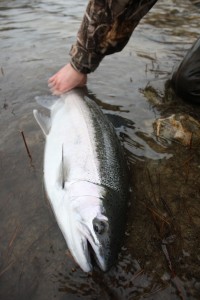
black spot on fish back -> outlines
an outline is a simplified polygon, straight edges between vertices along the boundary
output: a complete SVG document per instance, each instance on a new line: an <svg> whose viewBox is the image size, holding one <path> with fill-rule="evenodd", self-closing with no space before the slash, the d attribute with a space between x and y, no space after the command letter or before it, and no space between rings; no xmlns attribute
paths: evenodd
<svg viewBox="0 0 200 300"><path fill-rule="evenodd" d="M93 124L95 131L95 140L96 150L98 158L100 165L100 171L101 181L102 185L108 186L122 195L124 194L124 189L127 189L128 183L128 173L127 164L124 155L122 147L115 132L113 125L110 122L107 117L95 103L89 99L87 99L86 102L89 108Z"/></svg>

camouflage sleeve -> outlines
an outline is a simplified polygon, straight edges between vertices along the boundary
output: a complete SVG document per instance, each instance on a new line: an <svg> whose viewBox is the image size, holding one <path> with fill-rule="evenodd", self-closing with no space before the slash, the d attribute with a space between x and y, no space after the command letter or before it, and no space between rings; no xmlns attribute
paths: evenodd
<svg viewBox="0 0 200 300"><path fill-rule="evenodd" d="M87 7L82 23L77 36L76 44L71 47L70 55L72 56L71 61L72 66L78 71L84 73L90 73L96 69L103 58L105 56L122 50L127 43L133 31L143 17L158 0L90 0Z"/></svg>

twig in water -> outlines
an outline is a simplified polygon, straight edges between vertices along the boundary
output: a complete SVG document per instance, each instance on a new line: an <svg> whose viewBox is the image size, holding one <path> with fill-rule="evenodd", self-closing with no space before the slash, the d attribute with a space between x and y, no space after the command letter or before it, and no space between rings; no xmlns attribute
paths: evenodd
<svg viewBox="0 0 200 300"><path fill-rule="evenodd" d="M147 173L149 180L153 195L155 202L156 203L157 202L156 195L153 184L149 169L147 167L146 171L147 169ZM153 203L152 200L151 202ZM154 205L155 207L155 204Z"/></svg>
<svg viewBox="0 0 200 300"><path fill-rule="evenodd" d="M1 72L4 77L4 71L2 66L1 68Z"/></svg>
<svg viewBox="0 0 200 300"><path fill-rule="evenodd" d="M4 269L0 271L0 277L12 266L15 261L13 260L10 262L9 263Z"/></svg>
<svg viewBox="0 0 200 300"><path fill-rule="evenodd" d="M20 131L21 134L23 139L26 150L30 160L30 163L31 167L35 168L34 167L34 166L32 162L32 157L27 144L24 133L23 131Z"/></svg>
<svg viewBox="0 0 200 300"><path fill-rule="evenodd" d="M154 218L154 217L164 222L165 224L170 225L170 222L158 212L155 210L151 208L146 205L145 205L148 210L152 213L152 217Z"/></svg>
<svg viewBox="0 0 200 300"><path fill-rule="evenodd" d="M171 219L172 217L172 220L174 220L174 216L171 209L163 197L160 197L160 199L164 207L167 212L167 214L168 214Z"/></svg>
<svg viewBox="0 0 200 300"><path fill-rule="evenodd" d="M133 281L138 278L138 277L144 273L144 269L141 269L135 273L132 279L132 281Z"/></svg>
<svg viewBox="0 0 200 300"><path fill-rule="evenodd" d="M8 246L8 250L10 250L13 246L13 244L16 238L18 233L19 233L20 229L20 228L19 224L15 229L15 230L9 242Z"/></svg>

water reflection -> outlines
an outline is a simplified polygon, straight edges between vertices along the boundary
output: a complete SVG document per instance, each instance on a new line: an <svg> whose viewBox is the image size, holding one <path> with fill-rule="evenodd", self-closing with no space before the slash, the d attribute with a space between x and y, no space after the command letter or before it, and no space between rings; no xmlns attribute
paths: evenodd
<svg viewBox="0 0 200 300"><path fill-rule="evenodd" d="M1 192L0 213L1 217L0 244L0 299L26 299L30 297L34 299L168 299L198 299L200 291L199 248L200 203L199 194L199 159L198 146L184 147L177 143L167 145L160 142L156 137L152 124L157 118L180 112L189 114L199 120L199 108L173 99L174 95L169 93L166 101L165 83L177 62L181 60L185 52L199 35L199 10L188 1L163 0L158 2L151 12L142 21L124 51L104 59L98 71L89 76L88 96L97 102L107 115L115 127L119 137L125 148L131 169L132 193L128 216L128 223L124 246L120 254L118 264L105 274L97 270L92 274L84 274L77 266L67 251L66 246L46 199L42 182L42 167L44 140L32 116L32 111L36 106L34 97L49 94L46 82L49 77L69 59L68 52L74 40L86 3L85 1L39 1L0 1L0 48L0 90L1 94L0 113L0 182ZM23 131L33 159L34 169L31 167L20 131ZM144 93L147 86L153 86L155 94Z"/></svg>

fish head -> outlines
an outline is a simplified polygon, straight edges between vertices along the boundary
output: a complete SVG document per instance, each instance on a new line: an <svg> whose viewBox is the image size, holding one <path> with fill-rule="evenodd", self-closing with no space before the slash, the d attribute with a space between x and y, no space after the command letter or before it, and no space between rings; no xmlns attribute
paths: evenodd
<svg viewBox="0 0 200 300"><path fill-rule="evenodd" d="M110 254L109 239L109 225L108 218L104 215L103 211L102 202L100 198L92 196L82 196L76 198L72 206L72 213L71 215L73 219L70 223L71 230L69 233L68 226L66 240L70 251L76 261L82 269L86 272L92 271L94 264L97 264L101 270L105 271L108 269L107 262L107 258Z"/></svg>
<svg viewBox="0 0 200 300"><path fill-rule="evenodd" d="M118 204L116 197L117 197L116 192L114 194L110 191L106 191L102 192L100 196L94 195L80 196L73 197L70 201L71 211L70 215L72 220L69 220L69 213L68 216L68 225L65 226L65 232L63 232L67 242L70 251L76 261L82 269L83 271L87 272L91 271L96 264L103 271L108 271L117 259L118 253L121 245L122 235L124 232L123 220L124 216L120 204L117 210L115 205L113 205L113 201Z"/></svg>

